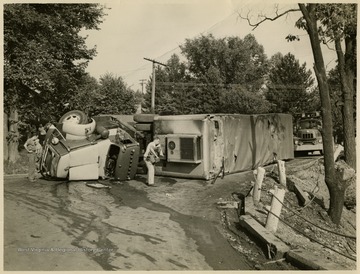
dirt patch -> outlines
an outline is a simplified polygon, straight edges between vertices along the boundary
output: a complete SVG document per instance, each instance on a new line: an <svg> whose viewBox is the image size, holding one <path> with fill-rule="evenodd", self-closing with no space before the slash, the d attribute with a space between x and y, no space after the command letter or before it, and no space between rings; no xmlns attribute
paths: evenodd
<svg viewBox="0 0 360 274"><path fill-rule="evenodd" d="M288 178L310 196L310 203L302 206L296 194L288 189L286 193L280 221L276 235L292 249L304 248L309 254L315 254L338 265L342 269L356 270L356 241L350 237L344 237L343 235L356 236L356 214L355 209L349 210L344 208L341 222L339 226L333 224L327 214L327 209L329 205L329 193L324 180L324 168L322 158L317 157L309 158L297 159L286 163L286 171ZM245 257L255 269L264 270L291 270L296 268L283 260L279 261L269 258L267 250L258 245L257 240L248 235L239 225L239 217L237 209L221 209L215 204L219 201L236 201L233 192L245 194L249 192L251 185L251 181L256 181L251 171L245 173L229 175L222 179L218 179L215 184L202 181L181 179L174 183L165 178L158 178L157 188L153 188L148 191L148 198L156 203L162 204L186 215L191 214L211 221L225 238L231 246ZM268 191L279 185L277 167L274 165L266 167L266 175L262 186L261 203L265 206L271 206L271 196ZM262 209L256 210L256 219L264 225L266 221L267 211ZM252 197L247 198L245 211L252 202ZM142 185L134 185L135 188L142 188Z"/></svg>
<svg viewBox="0 0 360 274"><path fill-rule="evenodd" d="M120 205L136 209L140 206L153 212L168 214L170 221L179 224L188 239L193 239L199 253L203 255L206 262L213 270L246 270L253 269L252 264L248 262L244 256L240 256L228 243L223 237L219 221L220 215L212 200L213 194L210 187L206 187L207 183L203 181L180 179L174 179L157 177L156 187L148 187L142 183L143 179L139 176L136 180L113 187L110 192L112 196L118 201ZM161 227L160 233L168 234L165 222ZM191 252L190 247L188 247L189 254L179 254L179 256L194 256L195 252ZM177 238L173 235L172 241L177 241ZM190 268L206 270L203 265L202 268ZM140 215L133 217L143 219ZM142 198L140 203L138 199L140 195ZM176 269L185 269L184 266Z"/></svg>
<svg viewBox="0 0 360 274"><path fill-rule="evenodd" d="M341 222L339 226L334 225L327 214L327 210L329 205L329 193L324 180L324 168L322 158L318 158L313 160L307 160L303 162L291 162L287 163L286 170L287 175L291 182L300 187L304 192L309 194L310 201L302 207L298 197L294 192L286 191L282 211L280 216L281 220L277 230L276 235L293 249L301 248L312 254L318 255L326 260L336 263L342 269L347 269L352 270L356 269L356 241L353 236L356 236L356 214L355 209L349 210L344 207ZM262 205L266 206L270 206L272 197L267 191L279 185L278 179L277 168L272 168L267 171L262 187L261 200ZM261 210L255 210L253 214L261 223L265 224L268 211L260 209ZM248 203L252 202L250 197Z"/></svg>
<svg viewBox="0 0 360 274"><path fill-rule="evenodd" d="M225 176L223 179L219 178L215 184L201 180L175 179L164 177L157 177L156 187L147 187L143 184L139 184L140 178L129 183L130 186L140 191L146 191L152 206L156 205L158 212L163 204L162 210L167 210L172 215L171 219L175 220L180 223L189 236L196 240L200 253L205 254L208 263L216 270L237 269L241 270L250 269L275 270L287 270L296 268L283 261L275 263L270 263L261 247L258 246L255 240L242 231L239 225L239 218L235 209L222 209L217 206L218 201L234 200L231 194L235 192L247 193L250 189L253 178L252 172L244 172ZM238 268L234 268L234 261L238 261Z"/></svg>

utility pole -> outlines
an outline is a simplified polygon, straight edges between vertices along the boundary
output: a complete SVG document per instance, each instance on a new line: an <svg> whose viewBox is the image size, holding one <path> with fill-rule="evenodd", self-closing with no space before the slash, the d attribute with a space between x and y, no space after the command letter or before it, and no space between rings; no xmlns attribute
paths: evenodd
<svg viewBox="0 0 360 274"><path fill-rule="evenodd" d="M152 87L151 104L151 112L154 113L155 113L155 64L158 64L166 67L168 66L164 64L159 62L152 59L146 58L144 58L144 59L153 63L152 68Z"/></svg>
<svg viewBox="0 0 360 274"><path fill-rule="evenodd" d="M144 85L146 81L146 79L142 79L141 78L140 83L142 87L142 95L144 92Z"/></svg>

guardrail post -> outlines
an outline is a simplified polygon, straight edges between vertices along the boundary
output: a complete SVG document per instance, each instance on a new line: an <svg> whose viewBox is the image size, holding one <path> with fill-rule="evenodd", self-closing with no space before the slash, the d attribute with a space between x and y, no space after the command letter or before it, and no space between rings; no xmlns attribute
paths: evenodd
<svg viewBox="0 0 360 274"><path fill-rule="evenodd" d="M276 185L275 188L273 192L273 196L271 202L271 207L267 217L265 228L274 233L276 232L277 228L280 215L282 208L282 203L284 199L285 193L285 189L279 188Z"/></svg>
<svg viewBox="0 0 360 274"><path fill-rule="evenodd" d="M286 187L286 175L285 166L285 162L281 160L278 160L277 162L278 166L279 180L281 185L285 187Z"/></svg>
<svg viewBox="0 0 360 274"><path fill-rule="evenodd" d="M265 169L261 167L258 167L257 170L256 180L254 185L253 192L253 199L254 205L258 205L260 200L261 194L261 190L262 184L264 177L265 173Z"/></svg>

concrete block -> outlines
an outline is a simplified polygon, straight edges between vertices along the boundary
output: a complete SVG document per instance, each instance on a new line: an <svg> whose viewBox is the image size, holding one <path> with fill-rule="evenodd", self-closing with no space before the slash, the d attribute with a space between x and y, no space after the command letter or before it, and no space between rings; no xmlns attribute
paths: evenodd
<svg viewBox="0 0 360 274"><path fill-rule="evenodd" d="M284 254L290 250L290 248L273 234L269 231L263 226L249 215L240 216L240 225L244 228L251 234L259 240L264 246L268 248L269 259L280 258L284 256Z"/></svg>
<svg viewBox="0 0 360 274"><path fill-rule="evenodd" d="M238 208L239 206L239 202L233 201L220 201L222 202L217 202L218 207L221 208Z"/></svg>
<svg viewBox="0 0 360 274"><path fill-rule="evenodd" d="M300 205L304 206L305 205L309 203L310 201L308 197L307 193L306 193L296 184L294 184L294 191L296 195L300 202Z"/></svg>
<svg viewBox="0 0 360 274"><path fill-rule="evenodd" d="M315 254L309 252L303 249L298 249L296 250L292 250L286 253L286 260L301 269L306 270L344 270L344 267L333 262L328 259Z"/></svg>

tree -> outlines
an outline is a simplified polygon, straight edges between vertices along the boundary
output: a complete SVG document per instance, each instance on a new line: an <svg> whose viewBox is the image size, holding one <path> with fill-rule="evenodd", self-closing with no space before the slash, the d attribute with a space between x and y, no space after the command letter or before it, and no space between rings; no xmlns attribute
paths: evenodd
<svg viewBox="0 0 360 274"><path fill-rule="evenodd" d="M225 90L221 92L220 101L220 108L223 113L230 113L237 114L235 113L248 114L254 114L269 113L271 106L269 102L257 94L246 90L246 89L239 86L229 89Z"/></svg>
<svg viewBox="0 0 360 274"><path fill-rule="evenodd" d="M270 70L268 78L268 89L265 93L265 98L273 105L271 109L272 112L290 113L293 115L304 111L317 110L310 108L314 107L311 103L314 99L315 95L313 91L313 86L314 80L311 75L311 71L306 69L306 63L300 64L293 54L289 53L284 56L280 55L276 55L274 58L274 64Z"/></svg>
<svg viewBox="0 0 360 274"><path fill-rule="evenodd" d="M337 68L330 70L328 74L328 81L330 89L330 95L332 106L332 117L334 124L334 138L336 143L343 143L344 139L344 135L342 112L342 107L343 103L342 96L341 83L338 71Z"/></svg>
<svg viewBox="0 0 360 274"><path fill-rule="evenodd" d="M257 112L266 109L266 105L259 92L264 82L264 78L267 72L267 68L268 62L262 45L258 44L254 36L249 34L242 39L238 37L228 37L216 39L211 35L199 37L191 40L187 39L181 47L182 51L187 60L189 71L197 81L206 85L203 87L199 85L193 90L192 97L195 103L194 108L196 113L210 112L243 113ZM234 101L227 99L232 97ZM253 104L259 104L257 107Z"/></svg>
<svg viewBox="0 0 360 274"><path fill-rule="evenodd" d="M321 29L321 34L324 39L328 38L335 43L335 47L338 59L338 69L342 92L342 97L343 101L342 108L342 116L343 120L345 160L352 168L356 169L355 131L354 107L355 84L354 86L356 71L356 47L357 25L357 4L329 4L325 5L317 5L316 8L317 15L323 27ZM345 53L342 48L342 41L345 45Z"/></svg>
<svg viewBox="0 0 360 274"><path fill-rule="evenodd" d="M330 96L332 104L332 109L334 125L334 136L337 143L344 143L344 131L343 126L344 128L343 117L343 104L344 106L343 95L339 71L337 65L335 68L329 71L328 76L328 80L330 88ZM356 99L355 101L356 94L353 94L354 98L353 111L354 115L353 119L356 120Z"/></svg>
<svg viewBox="0 0 360 274"><path fill-rule="evenodd" d="M89 29L97 29L104 15L102 6L95 4L4 4L4 110L9 116L9 133L8 137L9 151L9 161L16 161L18 150L18 141L20 137L18 126L20 122L27 124L31 121L37 120L40 116L47 117L61 113L64 107L62 103L68 99L77 87L78 82L84 74L84 70L88 62L96 53L95 49L87 49L85 42L85 37L80 36L79 32L84 28Z"/></svg>
<svg viewBox="0 0 360 274"><path fill-rule="evenodd" d="M298 4L302 17L297 21L296 26L305 29L309 36L314 59L314 69L318 84L320 96L322 113L323 127L324 156L325 174L325 182L329 190L330 196L330 204L328 213L332 221L336 224L340 223L343 208L345 191L348 185L347 181L342 179L335 170L333 140L333 127L331 105L330 94L321 46L327 33L322 28L323 26L340 27L344 25L328 24L325 18L328 17L330 23L332 17L336 18L341 14L346 17L346 12L340 14L338 9L333 9L334 14L328 13L329 9L327 8L328 4ZM262 20L254 24L250 24L255 28L265 21L270 20L272 21L291 12L300 11L297 9L290 9L277 14L272 18L263 15ZM290 35L286 38L291 41L300 39L294 35ZM353 43L350 43L349 47L353 47ZM335 28L331 31L337 32ZM321 25L322 21L325 25ZM321 26L318 25L319 21ZM354 16L348 16L352 18ZM352 48L352 52L355 50Z"/></svg>
<svg viewBox="0 0 360 274"><path fill-rule="evenodd" d="M125 83L121 77L117 77L110 73L108 73L100 77L100 81L96 96L92 104L91 115L104 114L104 113L113 114L134 114L136 111L136 107L137 103L136 101L135 94Z"/></svg>
<svg viewBox="0 0 360 274"><path fill-rule="evenodd" d="M195 78L228 85L231 84L241 84L250 91L258 91L261 87L263 83L263 78L267 72L267 59L262 45L258 44L254 36L250 34L241 39L238 37L229 37L217 39L211 35L201 36L198 38L185 40L184 45L180 46L182 53L187 59L189 70ZM217 74L218 78L216 80L209 78ZM207 73L212 70L210 75Z"/></svg>
<svg viewBox="0 0 360 274"><path fill-rule="evenodd" d="M92 77L88 74L85 74L81 79L78 85L78 89L74 92L67 102L69 104L68 109L75 109L80 110L84 112L88 115L91 116L94 104L97 99L99 93L100 87L96 78Z"/></svg>
<svg viewBox="0 0 360 274"><path fill-rule="evenodd" d="M182 114L211 113L228 112L229 108L223 104L229 101L222 95L225 91L227 95L231 94L238 103L241 98L245 98L259 104L264 103L260 90L264 82L264 77L267 72L267 59L262 46L258 44L253 35L248 35L243 39L236 37L229 37L216 39L211 35L198 37L194 39L187 39L181 47L182 53L186 58L186 62L180 62L179 57L173 56L167 63L167 68L158 67L156 71L156 112L160 114ZM244 104L238 109L234 109L232 104L231 112L252 111L257 111L253 106L249 107ZM145 101L144 108L148 108L150 100L149 88L148 92L145 96ZM261 109L262 105L258 105L257 109Z"/></svg>
<svg viewBox="0 0 360 274"><path fill-rule="evenodd" d="M339 224L340 222L344 203L345 191L348 186L346 182L335 179L335 168L333 150L334 152L333 143L333 128L331 106L329 87L327 80L325 67L321 47L321 41L317 21L323 17L319 16L319 10L325 5L317 4L298 4L303 15L306 25L300 22L297 26L304 26L309 36L315 62L314 69L318 82L320 93L322 109L323 129L324 152L325 172L325 182L329 190L330 196L330 204L328 212L329 216L335 224Z"/></svg>

